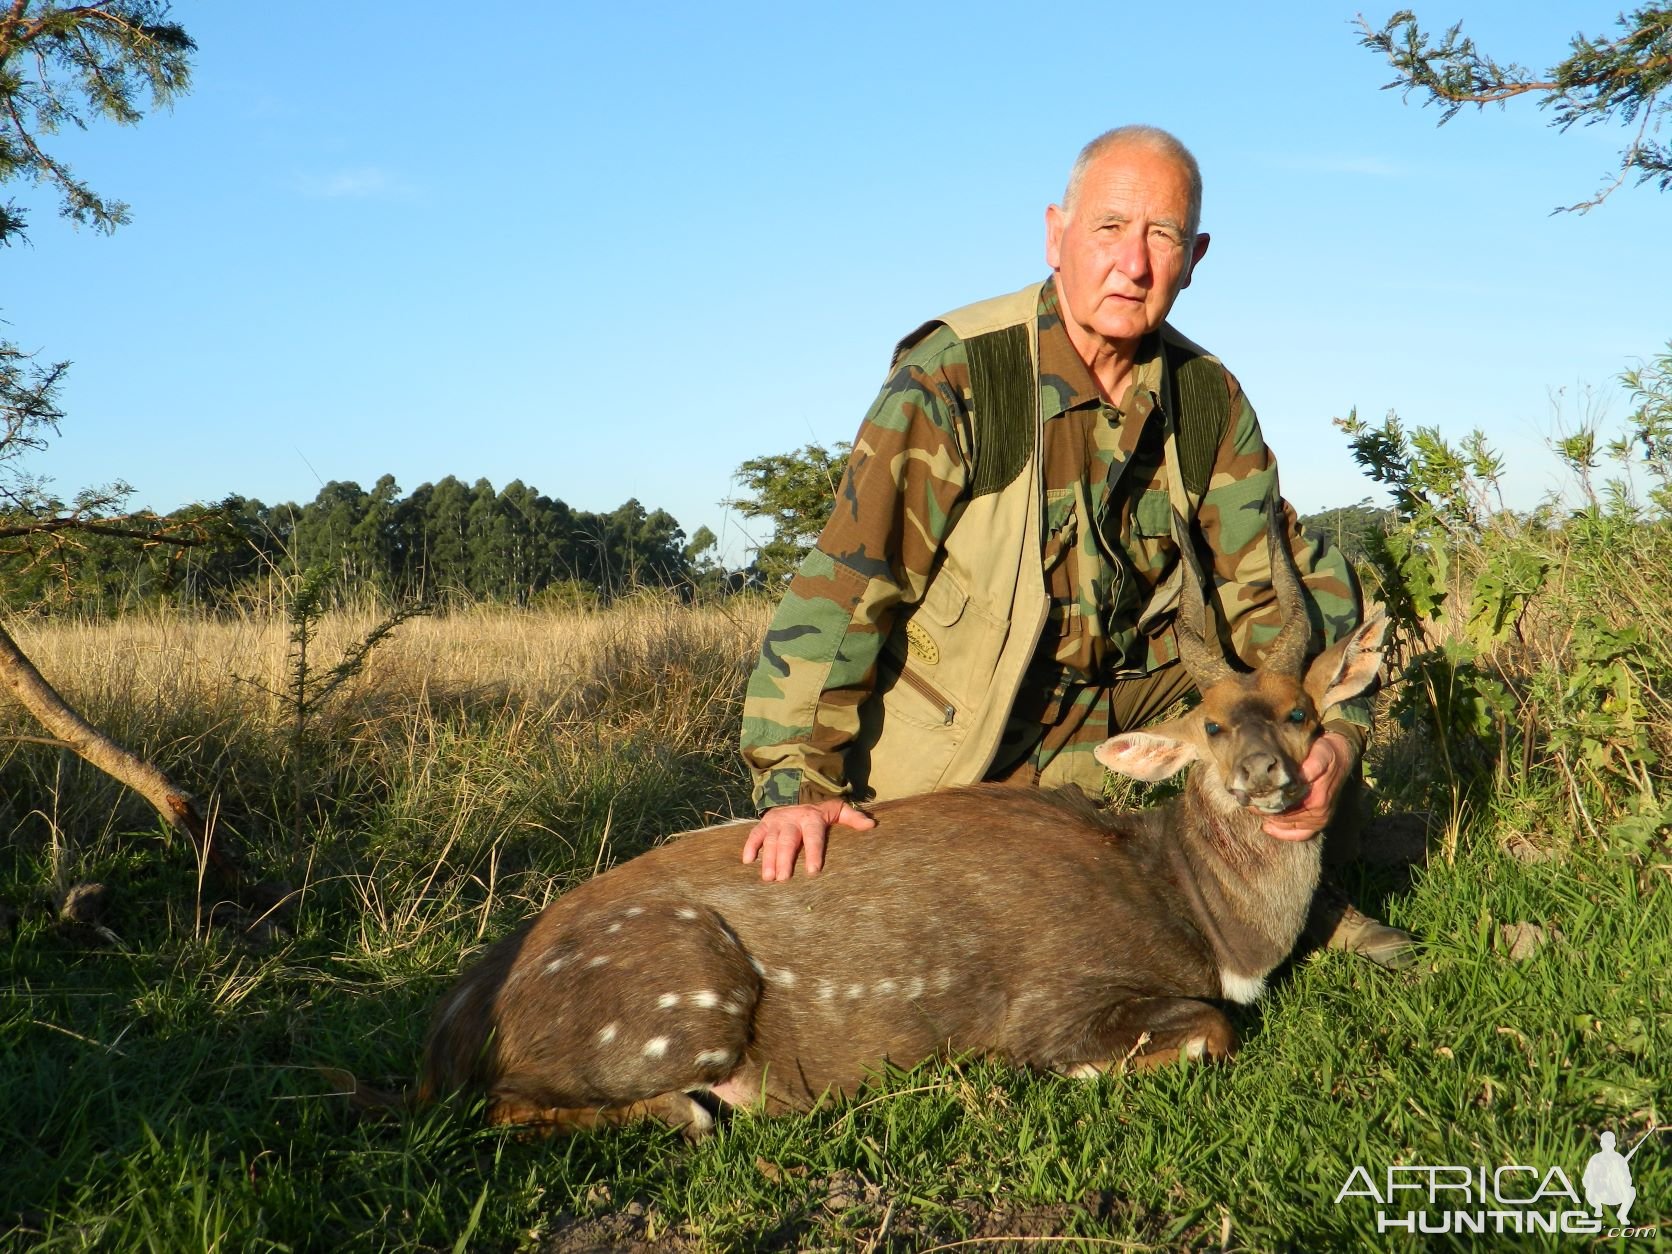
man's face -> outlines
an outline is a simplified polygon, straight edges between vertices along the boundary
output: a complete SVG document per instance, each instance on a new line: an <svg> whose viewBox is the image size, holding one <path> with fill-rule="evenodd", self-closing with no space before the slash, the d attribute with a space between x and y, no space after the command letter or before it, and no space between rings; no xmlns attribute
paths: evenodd
<svg viewBox="0 0 1672 1254"><path fill-rule="evenodd" d="M1209 244L1207 235L1189 236L1189 177L1175 160L1145 144L1117 145L1101 154L1085 171L1071 210L1052 204L1047 210L1046 258L1057 277L1057 289L1072 339L1083 352L1109 345L1131 350L1141 336L1159 327Z"/></svg>

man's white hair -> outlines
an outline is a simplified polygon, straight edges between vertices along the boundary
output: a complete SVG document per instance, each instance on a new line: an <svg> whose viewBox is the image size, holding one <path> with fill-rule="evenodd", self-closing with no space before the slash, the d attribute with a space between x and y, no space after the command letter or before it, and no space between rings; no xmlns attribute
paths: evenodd
<svg viewBox="0 0 1672 1254"><path fill-rule="evenodd" d="M1182 142L1168 131L1150 125L1134 124L1110 129L1091 140L1079 153L1071 169L1062 202L1062 209L1071 216L1086 171L1094 161L1111 149L1120 146L1146 146L1175 161L1186 172L1189 188L1187 233L1194 237L1199 226L1203 189L1201 172L1196 158Z"/></svg>

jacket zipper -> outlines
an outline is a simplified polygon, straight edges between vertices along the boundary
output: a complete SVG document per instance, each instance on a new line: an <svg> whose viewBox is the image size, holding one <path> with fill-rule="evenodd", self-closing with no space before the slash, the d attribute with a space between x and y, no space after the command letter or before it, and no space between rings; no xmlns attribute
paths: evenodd
<svg viewBox="0 0 1672 1254"><path fill-rule="evenodd" d="M900 679L906 683L933 704L942 710L944 717L944 725L950 725L955 721L956 707L947 700L945 696L926 680L907 667L902 667L900 671Z"/></svg>

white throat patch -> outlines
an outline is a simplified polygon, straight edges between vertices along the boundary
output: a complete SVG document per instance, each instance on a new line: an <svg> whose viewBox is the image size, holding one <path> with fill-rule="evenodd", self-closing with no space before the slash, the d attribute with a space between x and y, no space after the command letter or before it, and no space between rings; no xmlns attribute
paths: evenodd
<svg viewBox="0 0 1672 1254"><path fill-rule="evenodd" d="M1260 998L1265 991L1265 981L1263 977L1252 977L1241 975L1222 969L1220 975L1222 990L1226 999L1244 1005L1251 1004Z"/></svg>

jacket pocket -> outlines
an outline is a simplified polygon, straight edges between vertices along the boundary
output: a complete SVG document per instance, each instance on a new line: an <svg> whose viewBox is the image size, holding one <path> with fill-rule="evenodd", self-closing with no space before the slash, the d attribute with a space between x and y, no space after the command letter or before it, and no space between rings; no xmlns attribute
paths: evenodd
<svg viewBox="0 0 1672 1254"><path fill-rule="evenodd" d="M900 704L912 721L921 725L928 719L931 706L937 722L948 722L944 712L964 709L983 690L993 659L986 656L990 646L988 620L971 602L970 595L952 571L943 568L934 575L921 601L906 613L890 633L879 658L879 691L904 687L916 695L909 698L897 691L888 697L889 706Z"/></svg>
<svg viewBox="0 0 1672 1254"><path fill-rule="evenodd" d="M1172 516L1173 508L1170 493L1163 489L1152 489L1141 493L1133 512L1133 525L1139 535L1151 538L1172 537Z"/></svg>
<svg viewBox="0 0 1672 1254"><path fill-rule="evenodd" d="M879 664L877 692L861 706L859 734L847 758L848 777L860 797L878 800L921 794L943 785L948 767L970 730L971 709L960 704L917 671L916 667L886 650Z"/></svg>
<svg viewBox="0 0 1672 1254"><path fill-rule="evenodd" d="M909 657L903 662L885 650L879 665L879 689L886 697L890 716L903 718L920 726L942 727L956 724L959 713L959 703L924 676ZM903 701L894 691L902 685L914 696Z"/></svg>

